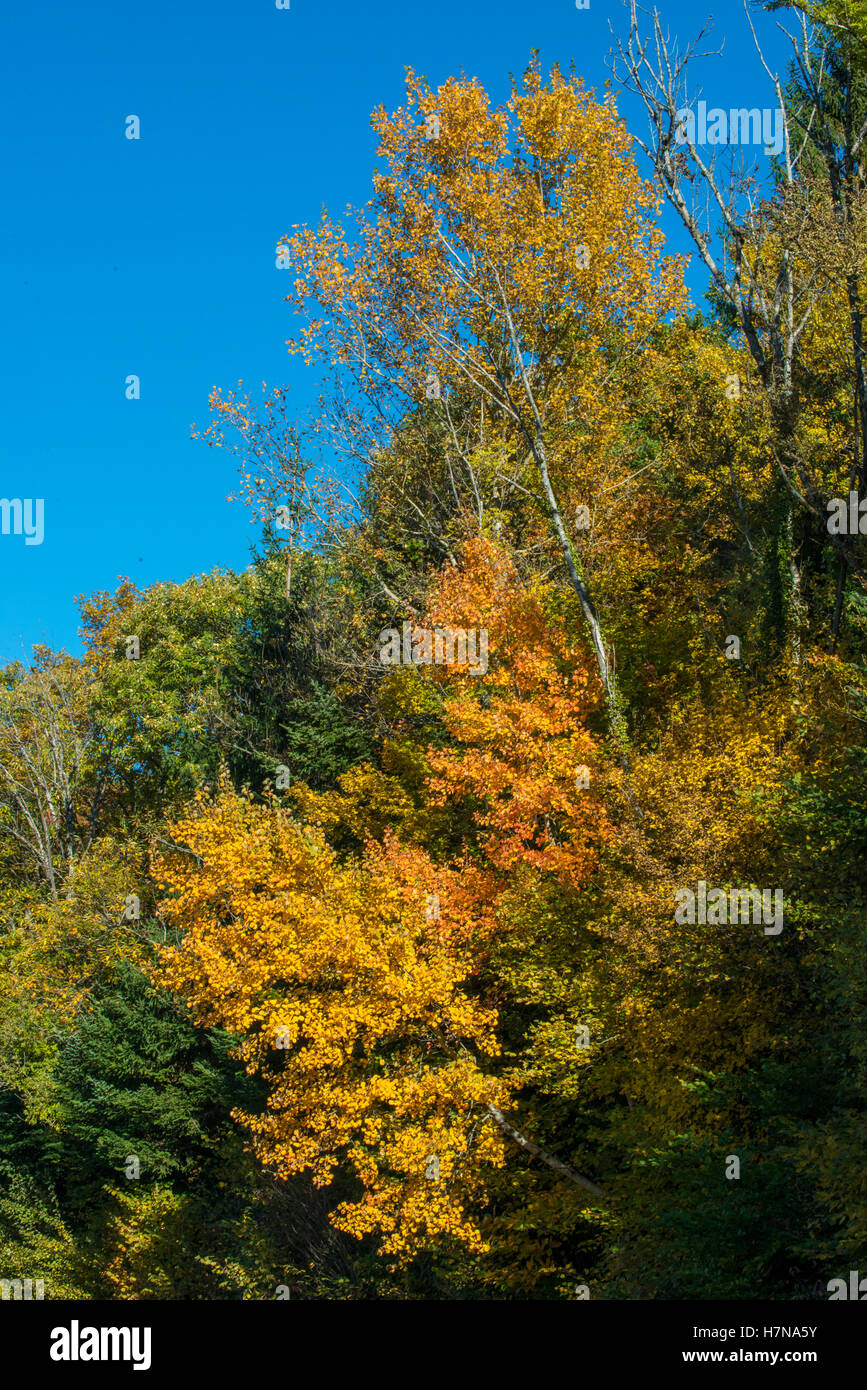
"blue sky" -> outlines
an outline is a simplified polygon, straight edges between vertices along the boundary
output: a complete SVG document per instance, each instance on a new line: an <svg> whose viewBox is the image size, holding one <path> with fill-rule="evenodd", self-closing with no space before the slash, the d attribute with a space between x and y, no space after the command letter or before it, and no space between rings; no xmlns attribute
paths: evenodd
<svg viewBox="0 0 867 1390"><path fill-rule="evenodd" d="M0 497L46 500L43 544L27 546L22 536L0 535L0 661L25 656L34 642L80 651L75 594L114 588L121 574L144 586L224 566L244 569L256 532L243 505L225 500L238 481L233 456L190 439L191 424L207 425L210 388L288 384L300 416L313 395L310 374L284 347L294 327L274 249L292 223L317 223L323 204L338 214L369 199L376 147L368 116L376 105L401 105L405 67L412 66L435 86L463 68L499 100L537 47L544 67L572 62L591 86L605 83L610 21L623 33L627 13L619 0L590 0L590 10L576 10L574 0L438 0L412 5L391 0L294 0L287 12L270 0L152 0L139 6L99 0L71 6L6 0L0 33L7 69L0 100L4 132L0 160L7 212L0 230L4 310L0 370L3 428ZM741 4L656 0L670 29L690 39L708 13L716 13L713 48L726 38L724 56L702 67L704 96L723 105L775 105L751 45ZM785 50L772 16L755 17L771 58L783 64ZM672 212L665 212L672 249L687 249ZM141 120L141 140L125 139L125 119L133 113ZM141 399L125 399L127 375L141 377ZM644 131L637 111L622 103L632 129ZM706 278L695 268L689 280L698 299Z"/></svg>

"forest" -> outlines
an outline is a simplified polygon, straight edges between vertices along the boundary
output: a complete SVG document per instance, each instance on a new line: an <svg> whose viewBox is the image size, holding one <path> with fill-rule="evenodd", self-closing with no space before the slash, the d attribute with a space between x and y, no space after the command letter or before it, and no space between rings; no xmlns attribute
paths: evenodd
<svg viewBox="0 0 867 1390"><path fill-rule="evenodd" d="M284 387L215 389L191 444L235 455L237 496L257 527L250 567L79 596L82 654L42 647L1 669L0 719L0 1276L43 1281L45 1299L190 1300L816 1300L867 1265L867 738L867 304L867 16L848 0L768 0L793 33L790 69L767 89L780 137L754 170L744 145L707 146L683 96L691 59L633 5L616 47L608 91L533 54L501 104L463 72L436 88L407 68L404 105L371 115L379 149L367 205L287 230L276 253L289 347L321 385L316 412L300 417ZM662 207L672 210L706 281L700 305L686 288L687 257L662 234Z"/></svg>

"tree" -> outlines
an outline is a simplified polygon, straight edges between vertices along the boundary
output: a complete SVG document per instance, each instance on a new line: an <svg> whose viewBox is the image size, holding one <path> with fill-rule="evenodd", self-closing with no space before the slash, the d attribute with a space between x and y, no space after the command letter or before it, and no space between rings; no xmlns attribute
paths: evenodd
<svg viewBox="0 0 867 1390"><path fill-rule="evenodd" d="M651 161L656 178L686 227L710 275L712 292L752 357L757 383L775 426L774 455L784 493L780 508L781 585L787 593L787 623L795 657L800 656L800 631L804 624L798 537L792 532L794 508L819 521L822 542L836 551L841 566L858 575L864 567L856 539L826 530L828 496L809 466L803 443L801 351L806 328L826 294L833 292L842 253L848 315L854 402L854 478L858 478L857 453L867 460L867 393L860 280L855 246L864 198L863 152L867 126L863 86L864 46L850 5L769 4L800 11L800 33L792 36L794 81L786 101L782 79L762 59L782 115L782 146L776 168L777 195L771 200L760 198L756 170L723 170L715 157L706 162L690 126L689 67L710 26L683 53L666 35L657 9L652 12L649 36L642 35L637 0L630 0L630 25L626 42L619 42L615 70L627 88L641 98L649 120L649 140L634 137ZM812 168L830 198L837 265L809 254L815 208L807 175ZM835 644L845 571L841 568L833 622ZM722 221L718 236L710 223L710 208ZM818 35L809 29L807 15L818 21Z"/></svg>
<svg viewBox="0 0 867 1390"><path fill-rule="evenodd" d="M284 240L298 273L290 300L300 312L313 299L329 319L314 318L290 348L344 370L352 383L352 404L339 414L339 432L374 455L407 407L428 401L448 432L451 475L467 481L480 519L484 510L473 449L496 442L526 453L537 475L537 505L550 528L588 626L613 730L622 744L625 737L601 622L571 535L570 460L577 453L599 449L617 415L611 389L639 353L646 353L658 321L684 304L679 265L660 256L661 235L652 220L656 202L628 155L629 138L609 101L598 103L555 68L545 86L534 63L504 108L493 110L477 82L451 80L434 94L410 71L406 107L391 117L379 110L373 121L390 172L374 176L374 202L359 218L358 244L351 249L341 227L325 219L319 231L299 230ZM519 481L501 465L496 479L507 494ZM454 414L459 405L462 431L474 416L473 439L460 437ZM418 118L437 133L424 140Z"/></svg>
<svg viewBox="0 0 867 1390"><path fill-rule="evenodd" d="M76 856L90 848L98 822L103 785L98 775L93 781L86 778L88 755L96 736L84 674L76 662L41 649L29 671L17 665L7 669L0 693L0 835L14 843L26 872L35 873L54 900L73 891Z"/></svg>
<svg viewBox="0 0 867 1390"><path fill-rule="evenodd" d="M170 828L187 853L156 861L170 893L161 906L165 919L185 933L179 946L166 949L156 973L159 979L188 999L200 1023L224 1027L240 1038L240 1053L249 1069L267 1079L268 1109L260 1116L241 1113L261 1161L283 1177L309 1171L316 1186L329 1185L343 1164L355 1173L357 1194L336 1208L334 1225L359 1237L377 1233L382 1253L406 1260L430 1241L447 1237L481 1249L483 1241L466 1208L469 1194L478 1196L485 1167L503 1162L499 1132L487 1117L487 1105L504 1100L503 1088L480 1064L497 1053L494 1012L467 989L466 904L456 903L458 933L450 929L449 912L429 922L424 889L448 899L433 867L421 853L371 845L360 862L340 865L320 834L294 824L279 804L252 805L224 785L215 801L198 797L193 813Z"/></svg>

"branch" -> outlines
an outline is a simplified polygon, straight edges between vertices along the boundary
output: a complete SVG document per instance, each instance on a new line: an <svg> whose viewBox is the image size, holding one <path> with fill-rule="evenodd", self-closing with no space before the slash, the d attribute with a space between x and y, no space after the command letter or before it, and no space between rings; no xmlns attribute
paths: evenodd
<svg viewBox="0 0 867 1390"><path fill-rule="evenodd" d="M551 1155L532 1140L528 1139L510 1124L500 1110L492 1104L488 1104L487 1111L501 1130L527 1152L540 1159L553 1170L573 1183L582 1187L597 1196L604 1196L602 1189L560 1160Z"/></svg>

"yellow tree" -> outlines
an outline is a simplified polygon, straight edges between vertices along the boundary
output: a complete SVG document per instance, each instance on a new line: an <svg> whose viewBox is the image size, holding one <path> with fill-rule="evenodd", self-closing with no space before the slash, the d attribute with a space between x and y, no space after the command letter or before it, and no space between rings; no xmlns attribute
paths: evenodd
<svg viewBox="0 0 867 1390"><path fill-rule="evenodd" d="M485 1245L467 1207L483 1193L484 1168L502 1164L503 1138L491 1115L505 1100L505 1087L485 1070L498 1051L495 1011L472 994L467 940L474 935L472 901L450 892L448 880L419 850L370 843L363 859L341 865L319 831L295 824L279 804L253 805L224 784L215 800L198 799L193 811L171 829L186 851L156 862L170 893L160 909L165 919L184 933L180 946L166 950L156 972L161 982L187 997L200 1023L223 1027L239 1036L241 1056L269 1085L265 1114L243 1116L261 1160L284 1178L308 1170L318 1187L330 1184L338 1170L354 1172L359 1195L341 1203L332 1217L337 1226L359 1237L378 1232L381 1252L403 1260L436 1239L453 1238L476 1250Z"/></svg>
<svg viewBox="0 0 867 1390"><path fill-rule="evenodd" d="M622 410L619 400L628 377L644 370L660 320L684 305L680 263L661 257L661 235L655 224L656 196L638 174L630 153L630 139L609 98L599 102L555 68L545 85L535 63L504 106L494 109L477 81L451 79L434 93L410 70L406 106L391 116L381 109L373 117L388 172L375 174L375 198L361 214L354 242L327 216L318 230L296 228L285 240L286 256L297 269L290 300L299 312L320 306L289 348L351 377L358 405L342 410L343 433L356 436L368 419L367 452L373 455L394 422L422 403L439 413L455 471L462 473L480 520L484 509L476 450L496 446L501 463L493 481L504 491L526 489L524 462L535 471L535 497L587 622L612 726L623 737L606 639L574 538L576 508L586 501L574 479L587 478L589 462L616 469L619 484L628 481L631 461L621 448Z"/></svg>

